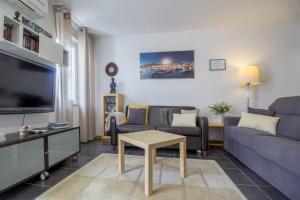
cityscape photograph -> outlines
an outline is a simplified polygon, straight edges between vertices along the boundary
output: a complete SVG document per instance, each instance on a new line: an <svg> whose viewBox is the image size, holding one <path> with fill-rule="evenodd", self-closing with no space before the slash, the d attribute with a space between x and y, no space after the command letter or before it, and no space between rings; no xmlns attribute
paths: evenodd
<svg viewBox="0 0 300 200"><path fill-rule="evenodd" d="M140 53L140 79L156 79L179 78L194 78L194 51L175 51L171 52L158 52L144 53Z"/></svg>

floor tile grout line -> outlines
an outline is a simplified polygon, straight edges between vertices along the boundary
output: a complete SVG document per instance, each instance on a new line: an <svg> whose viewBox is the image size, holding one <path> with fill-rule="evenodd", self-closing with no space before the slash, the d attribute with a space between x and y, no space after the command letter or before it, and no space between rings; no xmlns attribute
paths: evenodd
<svg viewBox="0 0 300 200"><path fill-rule="evenodd" d="M256 185L242 184L237 184L236 185L243 186L247 186L251 187L249 186L253 187L257 187L270 188L274 188L271 186L262 186Z"/></svg>
<svg viewBox="0 0 300 200"><path fill-rule="evenodd" d="M81 150L107 150L107 148L99 147L82 147ZM108 148L109 150L114 151L116 150L111 149L113 148Z"/></svg>
<svg viewBox="0 0 300 200"><path fill-rule="evenodd" d="M259 190L266 196L271 200L272 200L272 198L258 186L257 185L258 190Z"/></svg>
<svg viewBox="0 0 300 200"><path fill-rule="evenodd" d="M37 184L26 182L25 183L25 184L30 185L41 187L47 188L51 188L53 186L49 186Z"/></svg>
<svg viewBox="0 0 300 200"><path fill-rule="evenodd" d="M101 155L100 153L99 155L94 157L92 156L80 155L78 156L82 157L91 158L95 158L99 156L100 155Z"/></svg>
<svg viewBox="0 0 300 200"><path fill-rule="evenodd" d="M263 188L276 188L272 186L273 185L267 186L262 186L258 185L258 187Z"/></svg>
<svg viewBox="0 0 300 200"><path fill-rule="evenodd" d="M84 166L83 164L83 166L75 167L64 167L64 166L52 168L55 169L67 169L68 170L79 169ZM86 163L87 164L90 162Z"/></svg>
<svg viewBox="0 0 300 200"><path fill-rule="evenodd" d="M248 170L252 171L250 168L246 169L241 169L237 167L237 168L239 171L240 172L250 180L254 185L259 187L263 187L264 186L255 183L250 176L249 176L243 171ZM274 187L272 186L268 183L270 186L265 186L268 187ZM262 179L260 176L256 175L257 176ZM233 164L235 165L234 162ZM231 160L230 162L232 162Z"/></svg>
<svg viewBox="0 0 300 200"><path fill-rule="evenodd" d="M238 166L229 159L227 160L230 162L235 166L236 166L236 169L248 179L254 186L258 186L251 178L247 176L248 175L243 172L242 171L242 170L238 168Z"/></svg>
<svg viewBox="0 0 300 200"><path fill-rule="evenodd" d="M236 170L237 168L224 167L221 166L222 170L223 169ZM219 164L219 163L218 162L218 164Z"/></svg>
<svg viewBox="0 0 300 200"><path fill-rule="evenodd" d="M229 162L230 162L238 168L237 170L246 177L249 181L253 183L256 188L269 199L272 200L272 198L263 191L249 176L248 178L248 175L242 171L242 170L237 167L235 163L234 163L229 159L228 158Z"/></svg>

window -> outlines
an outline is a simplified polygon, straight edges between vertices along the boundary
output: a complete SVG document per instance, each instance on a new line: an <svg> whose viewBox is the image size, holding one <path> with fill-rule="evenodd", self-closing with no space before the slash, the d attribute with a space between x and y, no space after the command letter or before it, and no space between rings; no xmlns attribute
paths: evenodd
<svg viewBox="0 0 300 200"><path fill-rule="evenodd" d="M72 36L71 51L72 52L68 52L71 54L70 59L71 63L69 67L68 74L69 98L69 99L73 101L73 104L78 104L78 42L76 38Z"/></svg>

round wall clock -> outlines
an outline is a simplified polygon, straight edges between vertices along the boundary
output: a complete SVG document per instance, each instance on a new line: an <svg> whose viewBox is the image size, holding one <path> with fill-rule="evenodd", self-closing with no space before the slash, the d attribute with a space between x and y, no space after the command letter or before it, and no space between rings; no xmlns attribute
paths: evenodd
<svg viewBox="0 0 300 200"><path fill-rule="evenodd" d="M105 70L107 75L111 77L115 76L118 72L118 68L116 64L112 62L111 62L107 64Z"/></svg>

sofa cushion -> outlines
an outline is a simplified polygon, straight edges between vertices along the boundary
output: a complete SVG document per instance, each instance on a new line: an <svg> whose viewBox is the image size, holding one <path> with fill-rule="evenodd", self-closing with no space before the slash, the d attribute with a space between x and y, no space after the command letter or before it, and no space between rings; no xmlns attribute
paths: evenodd
<svg viewBox="0 0 300 200"><path fill-rule="evenodd" d="M196 107L182 106L149 106L149 110L148 121L150 125L158 126L160 123L160 119L161 109L167 109L169 113L175 110L177 112L175 113L180 113L181 109L190 110L196 109L194 108ZM169 118L168 120L168 125L172 124L170 123L169 122Z"/></svg>
<svg viewBox="0 0 300 200"><path fill-rule="evenodd" d="M263 157L292 172L300 176L300 172L299 168L300 164L300 143L299 141L281 137L279 136L274 136L270 135L268 136L264 135L266 136L261 136L255 137L254 146L256 153Z"/></svg>
<svg viewBox="0 0 300 200"><path fill-rule="evenodd" d="M162 126L166 126L170 125L168 123L168 110L167 108L164 108L160 109L159 121L159 125Z"/></svg>
<svg viewBox="0 0 300 200"><path fill-rule="evenodd" d="M255 137L259 136L260 135L270 135L270 134L266 132L248 128L233 126L230 126L226 127L226 132L231 139L244 146L252 150L254 150L254 143Z"/></svg>
<svg viewBox="0 0 300 200"><path fill-rule="evenodd" d="M134 125L122 124L124 125L120 125L115 128L117 128L117 132L121 133L134 132L148 130L155 130L156 128L155 126L149 125Z"/></svg>
<svg viewBox="0 0 300 200"><path fill-rule="evenodd" d="M183 114L179 114L173 113L173 116L172 127L196 127L196 125L197 113Z"/></svg>
<svg viewBox="0 0 300 200"><path fill-rule="evenodd" d="M256 114L246 113L242 113L242 115L238 125L239 127L243 127L250 128L254 129L268 132L275 135L276 133L277 124L279 120L279 117L274 117Z"/></svg>
<svg viewBox="0 0 300 200"><path fill-rule="evenodd" d="M278 135L294 139L299 140L300 140L300 116L298 115L285 115L279 114L275 116L281 117L280 118L277 128L277 133Z"/></svg>
<svg viewBox="0 0 300 200"><path fill-rule="evenodd" d="M148 124L148 119L149 109L149 105L128 105L127 108L127 113L126 111L127 115L127 118L131 117L130 116L130 110L133 109L144 109L146 110L145 119L146 124Z"/></svg>
<svg viewBox="0 0 300 200"><path fill-rule="evenodd" d="M201 137L201 128L197 127L165 127L160 126L160 127L156 128L160 131L182 135L189 136L196 136Z"/></svg>
<svg viewBox="0 0 300 200"><path fill-rule="evenodd" d="M130 114L128 118L128 124L133 125L145 125L146 123L146 109L138 109L130 108Z"/></svg>
<svg viewBox="0 0 300 200"><path fill-rule="evenodd" d="M199 111L198 109L192 110L187 110L181 109L181 114L185 114L196 113L198 117Z"/></svg>
<svg viewBox="0 0 300 200"><path fill-rule="evenodd" d="M168 111L168 121L169 125L172 125L173 121L173 115L176 114L180 114L181 113L181 109L177 108L179 109L173 109Z"/></svg>

